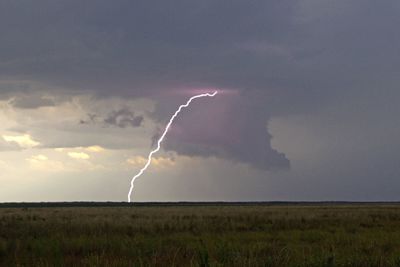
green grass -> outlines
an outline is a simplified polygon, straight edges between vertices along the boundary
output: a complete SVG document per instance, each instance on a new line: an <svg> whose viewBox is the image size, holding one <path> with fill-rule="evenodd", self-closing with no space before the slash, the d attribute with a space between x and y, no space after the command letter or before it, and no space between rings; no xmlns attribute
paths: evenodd
<svg viewBox="0 0 400 267"><path fill-rule="evenodd" d="M253 206L202 206L100 207L82 208L78 207L62 208L0 208L0 266L308 266L400 266L400 205L375 205L277 206L255 205Z"/></svg>

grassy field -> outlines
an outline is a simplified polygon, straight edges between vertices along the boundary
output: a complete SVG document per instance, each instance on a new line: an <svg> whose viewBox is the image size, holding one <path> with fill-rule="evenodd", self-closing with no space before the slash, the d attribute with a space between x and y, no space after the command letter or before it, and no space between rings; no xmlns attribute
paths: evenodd
<svg viewBox="0 0 400 267"><path fill-rule="evenodd" d="M0 208L0 266L361 266L400 266L400 205L259 205L237 206L169 206L93 207Z"/></svg>

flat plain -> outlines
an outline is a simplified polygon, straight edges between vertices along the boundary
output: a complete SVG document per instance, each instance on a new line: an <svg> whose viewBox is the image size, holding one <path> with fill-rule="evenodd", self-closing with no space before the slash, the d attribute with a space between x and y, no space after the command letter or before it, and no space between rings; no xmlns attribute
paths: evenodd
<svg viewBox="0 0 400 267"><path fill-rule="evenodd" d="M144 204L129 206L125 205L65 206L41 207L41 204L31 206L23 204L13 207L1 206L0 211L0 266L361 266L400 266L400 204L394 204L268 204L187 204L149 205Z"/></svg>

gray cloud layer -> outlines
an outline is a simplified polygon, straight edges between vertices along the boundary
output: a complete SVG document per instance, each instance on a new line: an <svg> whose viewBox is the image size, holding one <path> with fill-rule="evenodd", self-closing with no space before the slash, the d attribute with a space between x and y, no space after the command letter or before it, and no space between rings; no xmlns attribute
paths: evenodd
<svg viewBox="0 0 400 267"><path fill-rule="evenodd" d="M34 109L42 107L51 106L55 106L55 104L53 100L46 98L42 96L33 95L24 95L14 98L11 102L11 103L14 107L24 109Z"/></svg>

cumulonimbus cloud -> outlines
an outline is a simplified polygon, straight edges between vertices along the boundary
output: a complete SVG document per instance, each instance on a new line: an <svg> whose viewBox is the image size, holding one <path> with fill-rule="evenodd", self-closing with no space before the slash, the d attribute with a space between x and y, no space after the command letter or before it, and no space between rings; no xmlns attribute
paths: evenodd
<svg viewBox="0 0 400 267"><path fill-rule="evenodd" d="M168 151L174 151L181 155L206 157L215 156L238 162L246 163L259 169L266 170L282 170L290 168L290 161L285 155L272 148L271 141L272 137L267 128L267 124L269 117L266 112L259 112L263 107L263 101L247 96L239 92L235 94L217 95L217 101L211 101L203 104L202 108L196 108L197 103L193 103L193 108L175 124L170 133L169 138L165 140L164 149ZM213 116L202 116L199 111L203 109L207 110Z"/></svg>

